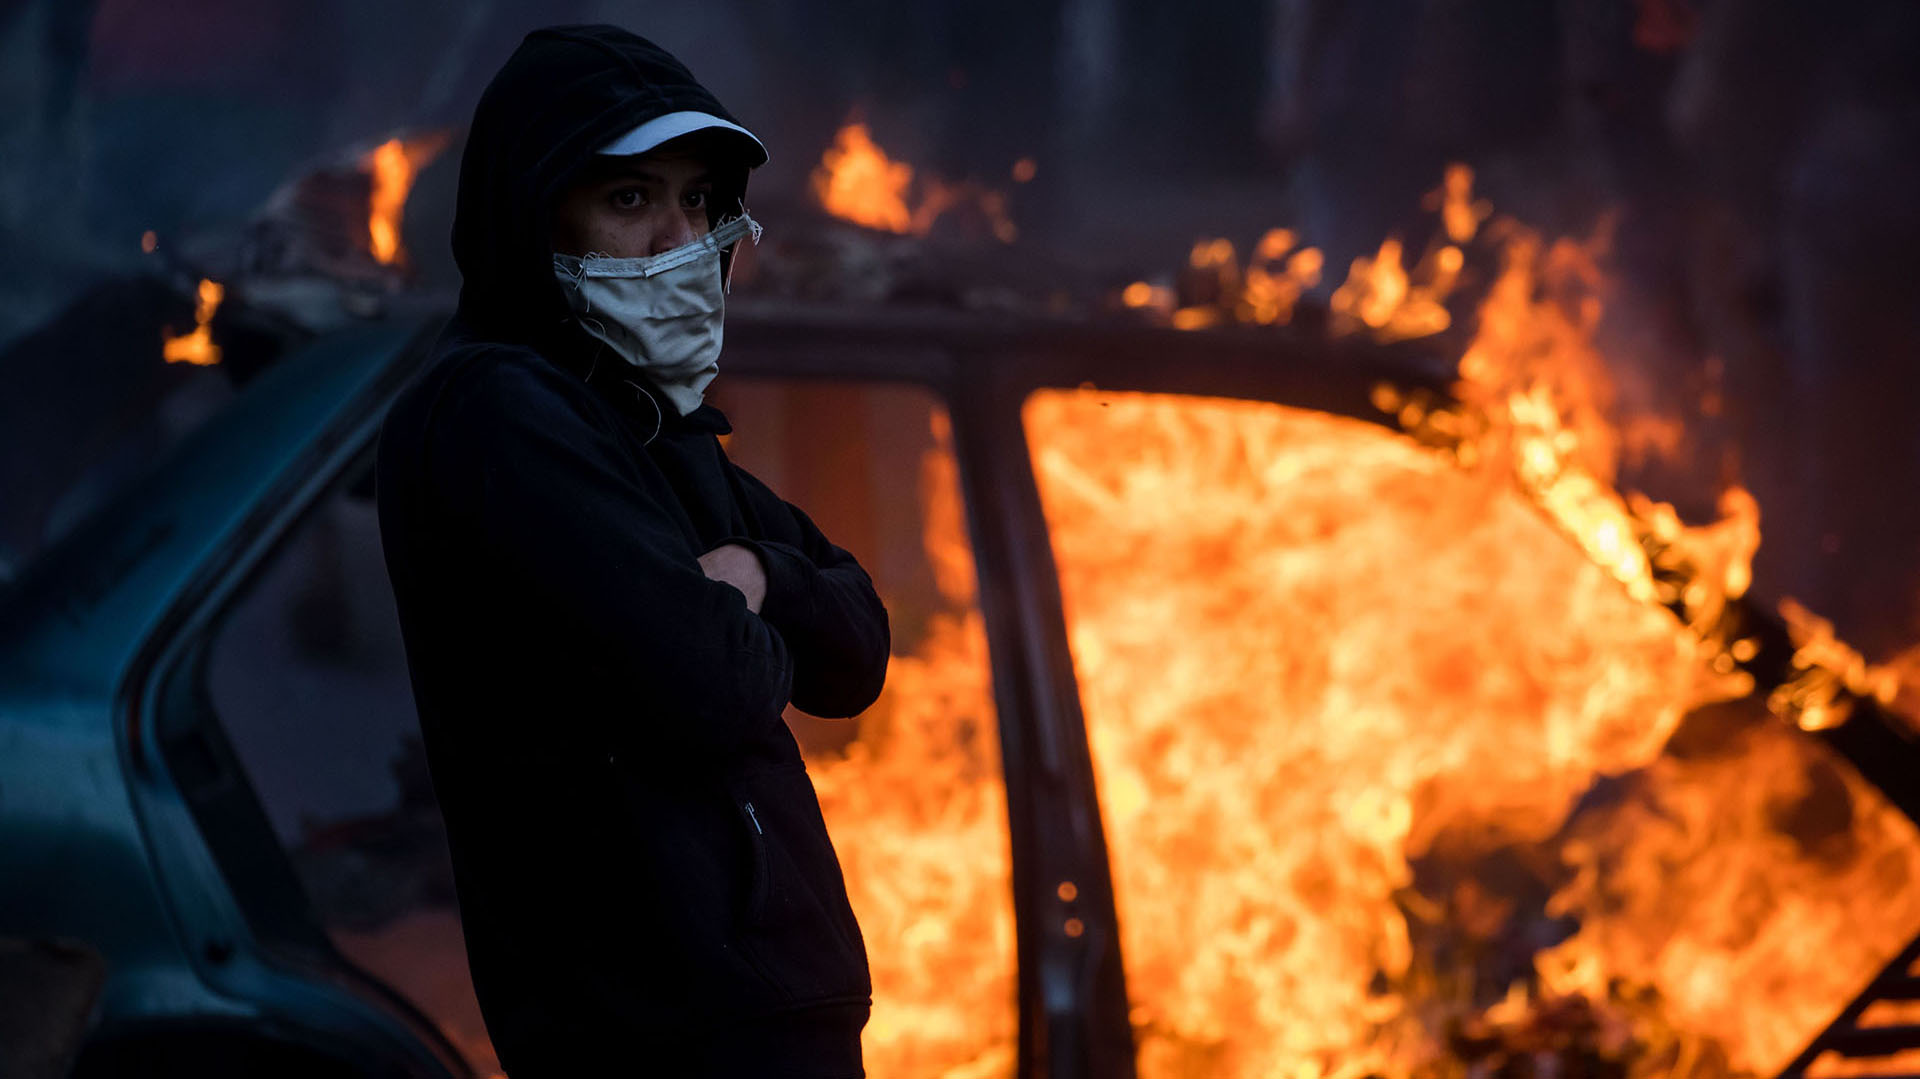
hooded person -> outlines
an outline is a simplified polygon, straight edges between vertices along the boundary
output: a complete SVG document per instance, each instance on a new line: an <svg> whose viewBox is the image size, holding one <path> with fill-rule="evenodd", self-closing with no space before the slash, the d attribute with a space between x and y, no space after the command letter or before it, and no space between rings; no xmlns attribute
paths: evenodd
<svg viewBox="0 0 1920 1079"><path fill-rule="evenodd" d="M380 521L429 763L446 824L474 986L498 1056L513 1079L612 1074L840 1079L863 1075L859 1038L872 998L866 954L814 791L781 713L788 704L819 717L851 717L877 699L890 650L886 614L865 571L797 509L729 461L717 438L730 425L702 396L717 367L727 256L758 229L744 218L745 181L766 151L677 60L656 45L613 26L578 26L532 32L481 95L462 163L453 241L464 283L457 312L384 424L377 469ZM667 224L621 232L648 213Z"/></svg>

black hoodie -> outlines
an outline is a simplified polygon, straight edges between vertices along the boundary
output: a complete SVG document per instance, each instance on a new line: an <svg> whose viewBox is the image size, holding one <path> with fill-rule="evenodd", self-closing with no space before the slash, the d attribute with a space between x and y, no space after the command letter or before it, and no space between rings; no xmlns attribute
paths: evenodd
<svg viewBox="0 0 1920 1079"><path fill-rule="evenodd" d="M780 714L787 703L819 716L853 716L878 697L888 657L887 617L864 570L798 511L727 459L716 437L730 428L711 405L682 417L572 326L551 267L546 215L593 150L646 119L686 108L728 116L678 61L651 43L610 26L552 28L530 34L481 97L463 161L453 247L465 279L459 310L422 374L397 402L383 429L378 461L379 511L427 753L447 825L475 989L501 1061L515 1079L592 1075L859 1077L859 1038L872 994L862 942L809 777ZM705 577L696 556L729 541L757 550L769 581L761 613L750 613L739 590Z"/></svg>

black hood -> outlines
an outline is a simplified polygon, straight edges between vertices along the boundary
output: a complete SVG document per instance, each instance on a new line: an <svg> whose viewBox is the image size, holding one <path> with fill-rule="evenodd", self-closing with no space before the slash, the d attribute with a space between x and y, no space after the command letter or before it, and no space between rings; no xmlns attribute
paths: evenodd
<svg viewBox="0 0 1920 1079"><path fill-rule="evenodd" d="M459 311L469 326L489 337L541 347L553 358L554 347L572 339L569 309L552 272L549 226L551 206L597 149L636 125L670 112L697 111L737 122L680 61L654 43L610 24L549 27L531 32L488 85L476 108L462 160L452 244L463 279ZM736 208L744 195L747 167L759 161L743 159L730 177L724 169L716 177L715 210Z"/></svg>

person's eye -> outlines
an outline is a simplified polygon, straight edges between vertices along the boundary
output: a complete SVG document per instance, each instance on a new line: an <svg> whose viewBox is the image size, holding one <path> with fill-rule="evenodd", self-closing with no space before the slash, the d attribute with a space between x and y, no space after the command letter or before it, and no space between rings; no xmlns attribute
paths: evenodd
<svg viewBox="0 0 1920 1079"><path fill-rule="evenodd" d="M644 191L637 188L622 188L611 192L608 197L610 205L617 210L637 210L647 205L647 199Z"/></svg>
<svg viewBox="0 0 1920 1079"><path fill-rule="evenodd" d="M709 192L703 191L689 191L683 197L683 204L686 209L704 209L708 206Z"/></svg>

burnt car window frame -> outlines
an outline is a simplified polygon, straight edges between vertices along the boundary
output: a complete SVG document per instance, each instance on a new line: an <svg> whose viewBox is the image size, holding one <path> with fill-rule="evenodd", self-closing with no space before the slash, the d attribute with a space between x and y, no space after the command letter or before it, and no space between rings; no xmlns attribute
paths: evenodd
<svg viewBox="0 0 1920 1079"><path fill-rule="evenodd" d="M1133 1076L1135 1063L1111 872L1054 558L1022 420L1022 406L1034 390L1088 387L1270 401L1389 425L1371 402L1378 384L1442 393L1452 373L1443 356L1424 346L1365 347L1260 328L1215 330L1200 334L1161 328L982 318L937 313L770 310L729 333L729 370L746 374L913 382L929 388L949 409L968 529L981 582L980 605L987 629L1011 835L1020 1012L1019 1075Z"/></svg>

